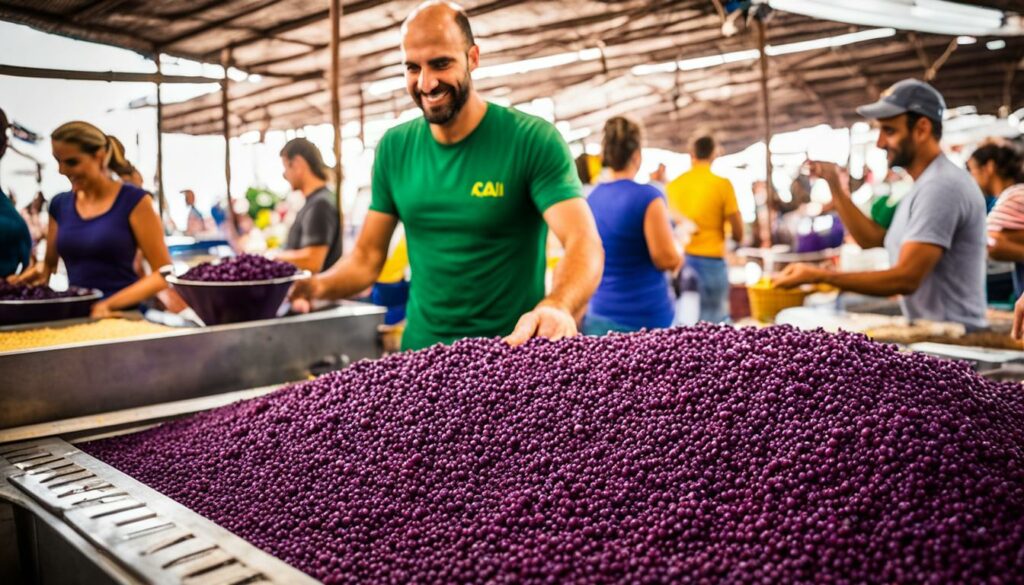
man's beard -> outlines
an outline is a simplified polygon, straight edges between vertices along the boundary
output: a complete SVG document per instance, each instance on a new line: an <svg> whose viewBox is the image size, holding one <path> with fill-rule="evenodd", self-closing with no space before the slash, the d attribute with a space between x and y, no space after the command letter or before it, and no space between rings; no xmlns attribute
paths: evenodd
<svg viewBox="0 0 1024 585"><path fill-rule="evenodd" d="M892 151L892 159L890 162L890 167L899 167L905 169L909 167L916 155L916 151L909 136L900 141L898 148Z"/></svg>
<svg viewBox="0 0 1024 585"><path fill-rule="evenodd" d="M439 81L437 86L432 93L436 94L448 92L450 97L448 102L436 109L428 111L424 106L422 94L418 89L413 92L412 96L416 104L423 112L425 117L430 124L445 125L455 118L468 100L471 87L471 81L468 74L456 87Z"/></svg>

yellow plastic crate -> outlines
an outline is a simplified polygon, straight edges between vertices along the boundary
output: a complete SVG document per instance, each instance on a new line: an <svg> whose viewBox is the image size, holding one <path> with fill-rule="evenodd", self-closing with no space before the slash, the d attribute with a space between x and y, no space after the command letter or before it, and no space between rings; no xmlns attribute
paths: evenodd
<svg viewBox="0 0 1024 585"><path fill-rule="evenodd" d="M747 287L747 291L750 304L751 316L756 320L767 323L773 322L777 314L784 309L794 307L802 306L805 299L808 295L818 291L819 287L807 286L788 289L772 287L770 280L764 279L753 285Z"/></svg>

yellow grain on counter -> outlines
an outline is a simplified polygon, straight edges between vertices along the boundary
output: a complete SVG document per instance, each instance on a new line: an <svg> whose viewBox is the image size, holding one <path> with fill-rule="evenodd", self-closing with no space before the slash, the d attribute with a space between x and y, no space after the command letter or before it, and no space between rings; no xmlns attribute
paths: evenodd
<svg viewBox="0 0 1024 585"><path fill-rule="evenodd" d="M0 352L47 347L57 345L126 338L163 333L173 329L143 320L129 320L112 318L84 324L58 328L42 328L0 333Z"/></svg>

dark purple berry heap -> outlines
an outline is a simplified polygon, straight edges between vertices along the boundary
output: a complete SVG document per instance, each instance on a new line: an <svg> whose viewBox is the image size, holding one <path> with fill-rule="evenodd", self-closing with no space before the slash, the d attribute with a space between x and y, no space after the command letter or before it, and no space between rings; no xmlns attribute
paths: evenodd
<svg viewBox="0 0 1024 585"><path fill-rule="evenodd" d="M469 340L355 365L341 372L135 434L84 444L83 449L168 495L312 576L329 583L541 583L1003 583L1024 581L1024 392L1019 385L986 381L962 364L901 352L854 334L805 333L784 326L755 331L705 325L639 334L576 338L556 343L539 340L511 349L497 340Z"/></svg>
<svg viewBox="0 0 1024 585"><path fill-rule="evenodd" d="M76 287L70 287L65 291L56 291L46 285L36 286L10 284L0 280L0 301L15 301L48 300L81 296L87 295L92 291Z"/></svg>
<svg viewBox="0 0 1024 585"><path fill-rule="evenodd" d="M250 254L241 255L220 261L216 263L205 262L189 269L180 279L185 280L209 282L237 282L267 280L295 275L299 270L293 265L285 262L275 261L262 256Z"/></svg>

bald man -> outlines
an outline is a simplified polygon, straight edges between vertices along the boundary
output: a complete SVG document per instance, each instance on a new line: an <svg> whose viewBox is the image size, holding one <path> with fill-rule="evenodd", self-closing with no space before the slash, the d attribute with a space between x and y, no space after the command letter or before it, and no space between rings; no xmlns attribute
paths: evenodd
<svg viewBox="0 0 1024 585"><path fill-rule="evenodd" d="M354 295L372 284L380 273L393 231L400 220L405 224L412 280L402 349L416 349L465 337L502 337L515 346L537 335L555 340L577 334L575 315L581 315L601 279L603 250L567 145L552 125L534 116L486 102L474 88L470 73L479 66L480 53L464 10L451 3L434 1L421 4L403 23L401 45L408 92L424 116L388 130L376 149L370 208L354 250L327 271L295 287L292 296L298 308L309 298L334 299ZM558 237L566 252L555 273L551 291L545 296L545 244L548 228Z"/></svg>

